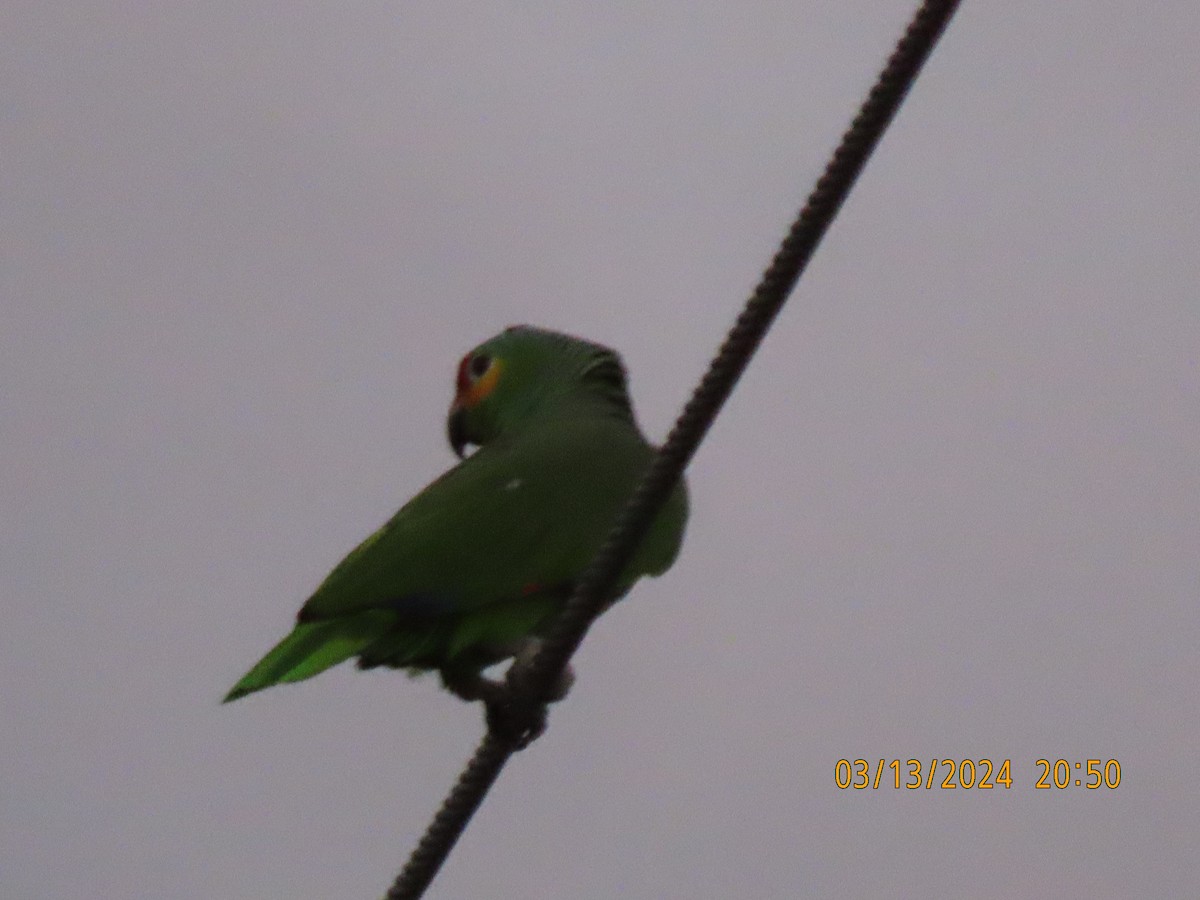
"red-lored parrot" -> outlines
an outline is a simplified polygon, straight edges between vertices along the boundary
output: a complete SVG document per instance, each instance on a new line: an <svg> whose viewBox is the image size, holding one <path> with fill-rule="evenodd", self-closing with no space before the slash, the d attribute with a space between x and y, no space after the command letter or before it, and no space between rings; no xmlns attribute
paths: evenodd
<svg viewBox="0 0 1200 900"><path fill-rule="evenodd" d="M460 458L468 444L479 448L406 503L393 517L338 564L299 611L296 627L230 690L225 703L278 683L305 680L353 656L363 669L385 666L413 671L438 670L448 689L473 700L484 668L536 646L537 638L596 552L656 452L635 425L623 362L613 350L575 337L518 325L479 345L460 361L448 424L449 441ZM680 481L619 580L613 599L623 596L639 577L664 573L677 557L687 518L686 486Z"/></svg>

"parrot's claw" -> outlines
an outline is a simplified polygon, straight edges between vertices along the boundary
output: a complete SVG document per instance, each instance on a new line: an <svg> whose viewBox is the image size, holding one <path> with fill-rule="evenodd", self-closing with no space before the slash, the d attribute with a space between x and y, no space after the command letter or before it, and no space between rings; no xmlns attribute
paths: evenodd
<svg viewBox="0 0 1200 900"><path fill-rule="evenodd" d="M517 751L525 748L544 733L547 723L547 708L545 704L530 702L522 698L518 702L516 694L505 688L503 696L492 700L485 700L485 717L489 732L502 740Z"/></svg>
<svg viewBox="0 0 1200 900"><path fill-rule="evenodd" d="M527 746L544 732L546 725L546 708L544 704L517 699L517 693L505 682L490 679L478 672L442 670L441 677L444 687L467 702L482 701L485 707L485 718L489 731L518 750Z"/></svg>
<svg viewBox="0 0 1200 900"><path fill-rule="evenodd" d="M538 699L527 699L525 691L520 690L520 677L540 648L540 641L529 639L517 654L506 680L500 681L488 678L478 671L442 669L440 673L443 684L451 693L468 702L482 701L485 707L485 717L489 731L517 749L523 749L539 737L546 729L547 704L564 699L575 681L573 672L569 666L563 670L546 697Z"/></svg>
<svg viewBox="0 0 1200 900"><path fill-rule="evenodd" d="M487 703L499 701L501 695L507 692L507 686L502 682L488 678L480 672L468 670L464 671L443 669L440 673L442 682L447 690L467 702L481 700Z"/></svg>
<svg viewBox="0 0 1200 900"><path fill-rule="evenodd" d="M559 702L566 697L574 683L575 677L572 668L567 663L549 693L544 699L546 703ZM531 637L525 640L515 656L513 667L521 671L527 670L542 647L543 643L539 638Z"/></svg>
<svg viewBox="0 0 1200 900"><path fill-rule="evenodd" d="M563 669L554 685L552 686L551 693L546 698L546 702L558 702L564 699L568 694L574 683L575 679L573 671L569 665Z"/></svg>

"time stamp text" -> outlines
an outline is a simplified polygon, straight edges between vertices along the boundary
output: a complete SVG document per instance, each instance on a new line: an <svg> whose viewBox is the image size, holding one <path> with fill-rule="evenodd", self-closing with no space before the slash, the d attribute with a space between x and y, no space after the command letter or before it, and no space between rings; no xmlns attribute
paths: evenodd
<svg viewBox="0 0 1200 900"><path fill-rule="evenodd" d="M1020 774L1014 777L1012 760L970 759L880 759L875 760L857 759L839 759L834 766L834 781L837 788L859 790L889 788L899 790L968 789L973 790L1010 789L1024 781ZM1040 790L1086 789L1090 790L1115 790L1121 783L1121 766L1117 759L1056 760L1037 759L1026 783Z"/></svg>

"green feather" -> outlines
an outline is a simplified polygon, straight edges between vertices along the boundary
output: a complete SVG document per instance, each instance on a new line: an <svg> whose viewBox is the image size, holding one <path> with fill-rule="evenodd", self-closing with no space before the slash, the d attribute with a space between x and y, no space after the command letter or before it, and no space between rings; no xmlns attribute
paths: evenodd
<svg viewBox="0 0 1200 900"><path fill-rule="evenodd" d="M359 653L377 637L378 633L389 625L395 616L387 613L372 611L337 620L299 624L244 676L224 698L226 703L275 684L307 679Z"/></svg>

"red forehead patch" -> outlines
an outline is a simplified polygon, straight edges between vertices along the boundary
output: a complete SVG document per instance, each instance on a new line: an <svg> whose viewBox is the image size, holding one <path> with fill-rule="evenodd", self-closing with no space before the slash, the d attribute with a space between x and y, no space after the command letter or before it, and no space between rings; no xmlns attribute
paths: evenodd
<svg viewBox="0 0 1200 900"><path fill-rule="evenodd" d="M456 379L456 388L457 392L461 393L467 390L470 386L469 365L471 358L471 354L469 353L461 359L458 369Z"/></svg>

